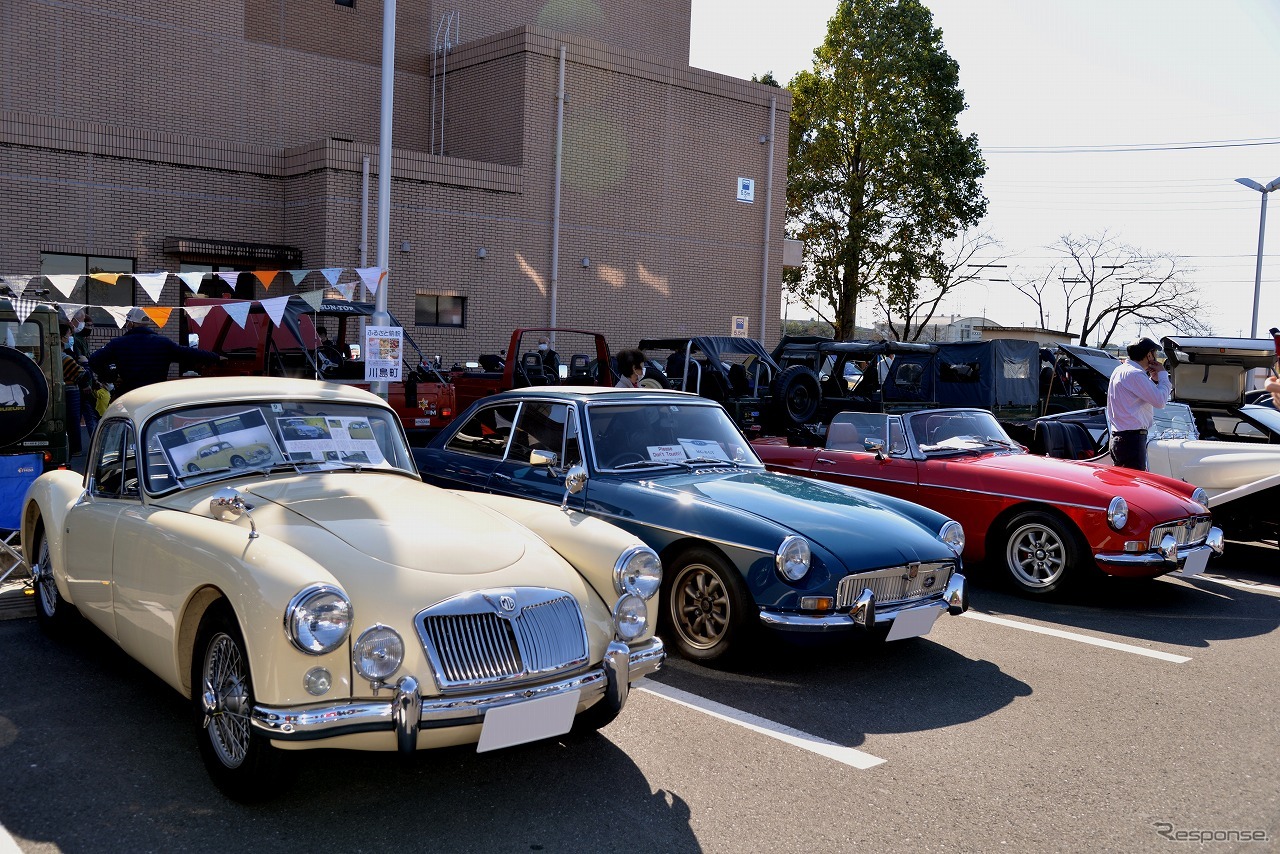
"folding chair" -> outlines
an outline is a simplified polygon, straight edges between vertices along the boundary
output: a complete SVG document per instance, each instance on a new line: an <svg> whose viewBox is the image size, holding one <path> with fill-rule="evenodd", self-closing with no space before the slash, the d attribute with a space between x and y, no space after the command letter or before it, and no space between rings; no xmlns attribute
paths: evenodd
<svg viewBox="0 0 1280 854"><path fill-rule="evenodd" d="M43 472L42 454L0 456L0 584L15 573L30 576L30 568L23 555L20 542L21 516L23 501L29 485Z"/></svg>

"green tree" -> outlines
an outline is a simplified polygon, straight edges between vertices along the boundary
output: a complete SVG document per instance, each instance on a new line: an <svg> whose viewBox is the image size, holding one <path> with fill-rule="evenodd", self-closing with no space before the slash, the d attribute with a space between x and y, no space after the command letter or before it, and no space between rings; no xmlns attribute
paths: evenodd
<svg viewBox="0 0 1280 854"><path fill-rule="evenodd" d="M920 278L941 276L947 265L942 245L985 216L986 202L979 183L986 171L976 136L960 134L956 118L965 107L957 63L947 54L930 12L917 0L841 0L822 45L816 50L813 70L799 72L788 87L793 93L789 140L788 233L805 243L806 263L783 278L790 292L835 328L837 339L846 340L854 334L858 301L877 295L895 313L917 304Z"/></svg>

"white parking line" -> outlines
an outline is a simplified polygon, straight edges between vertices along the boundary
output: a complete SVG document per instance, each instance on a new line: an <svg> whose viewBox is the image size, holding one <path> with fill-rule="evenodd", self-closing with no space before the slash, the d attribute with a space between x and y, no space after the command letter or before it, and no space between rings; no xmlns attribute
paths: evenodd
<svg viewBox="0 0 1280 854"><path fill-rule="evenodd" d="M842 746L803 732L660 683L644 680L636 688L679 704L853 767L865 770L887 761L852 748Z"/></svg>
<svg viewBox="0 0 1280 854"><path fill-rule="evenodd" d="M1070 640L1180 664L1192 660L1187 657L1086 635L1012 620L969 610L963 616L995 624Z"/></svg>
<svg viewBox="0 0 1280 854"><path fill-rule="evenodd" d="M1201 574L1189 577L1184 577L1178 574L1172 574L1163 578L1186 580L1198 579L1251 591L1276 595L1280 595L1280 587L1257 583L1240 581Z"/></svg>

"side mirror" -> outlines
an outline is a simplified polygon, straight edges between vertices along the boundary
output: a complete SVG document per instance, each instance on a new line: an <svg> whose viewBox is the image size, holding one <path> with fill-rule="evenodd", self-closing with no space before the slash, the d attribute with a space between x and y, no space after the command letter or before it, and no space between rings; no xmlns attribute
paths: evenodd
<svg viewBox="0 0 1280 854"><path fill-rule="evenodd" d="M884 451L884 444L883 440L876 438L868 438L864 440L864 448L868 451L874 452L878 460L882 460L886 458Z"/></svg>
<svg viewBox="0 0 1280 854"><path fill-rule="evenodd" d="M209 509L212 517L220 521L233 522L253 509L236 489L231 487L223 487L216 491L209 500ZM251 530L248 538L253 539L259 536L251 516L248 515Z"/></svg>
<svg viewBox="0 0 1280 854"><path fill-rule="evenodd" d="M588 480L588 476L586 468L579 464L571 467L568 471L565 478L565 493L561 505L562 510L567 509L567 502L569 495L581 493L586 485Z"/></svg>
<svg viewBox="0 0 1280 854"><path fill-rule="evenodd" d="M542 450L532 450L530 454L529 461L530 465L537 467L546 467L554 469L557 465L558 461L558 455L553 452Z"/></svg>

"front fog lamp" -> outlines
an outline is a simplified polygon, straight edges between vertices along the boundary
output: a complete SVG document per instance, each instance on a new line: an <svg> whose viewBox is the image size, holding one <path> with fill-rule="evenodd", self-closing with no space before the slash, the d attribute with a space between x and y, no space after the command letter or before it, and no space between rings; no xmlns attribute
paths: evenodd
<svg viewBox="0 0 1280 854"><path fill-rule="evenodd" d="M403 640L395 630L381 625L376 625L361 633L353 646L352 655L353 665L358 673L367 680L377 682L385 680L397 671L403 662L405 650Z"/></svg>
<svg viewBox="0 0 1280 854"><path fill-rule="evenodd" d="M308 671L304 678L304 686L308 693L314 696L323 696L332 688L332 677L330 671L323 667L316 667Z"/></svg>
<svg viewBox="0 0 1280 854"><path fill-rule="evenodd" d="M320 655L331 652L345 642L350 630L352 614L351 603L341 591L330 585L314 585L301 590L289 603L284 617L287 634L295 647L307 654Z"/></svg>
<svg viewBox="0 0 1280 854"><path fill-rule="evenodd" d="M651 599L658 591L661 584L662 570L660 559L654 551L644 546L636 546L623 553L616 563L614 569L614 581L616 592L620 594L634 594L645 600Z"/></svg>
<svg viewBox="0 0 1280 854"><path fill-rule="evenodd" d="M811 560L811 552L808 542L804 538L792 535L785 538L777 550L775 557L775 561L777 572L783 579L794 582L800 580L809 571Z"/></svg>
<svg viewBox="0 0 1280 854"><path fill-rule="evenodd" d="M645 601L637 595L631 594L625 594L616 603L613 610L613 616L616 633L621 640L629 642L639 637L646 631L648 624L648 613Z"/></svg>
<svg viewBox="0 0 1280 854"><path fill-rule="evenodd" d="M1117 496L1112 499L1108 507L1107 514L1107 519L1108 523L1112 529L1118 531L1123 529L1128 519L1128 511L1127 502L1121 497Z"/></svg>
<svg viewBox="0 0 1280 854"><path fill-rule="evenodd" d="M1199 504L1207 508L1209 501L1209 497L1205 489L1198 487L1193 491L1190 500Z"/></svg>
<svg viewBox="0 0 1280 854"><path fill-rule="evenodd" d="M951 549L955 555L959 556L963 552L965 545L965 536L962 525L956 521L950 519L941 528L938 535L939 539Z"/></svg>

